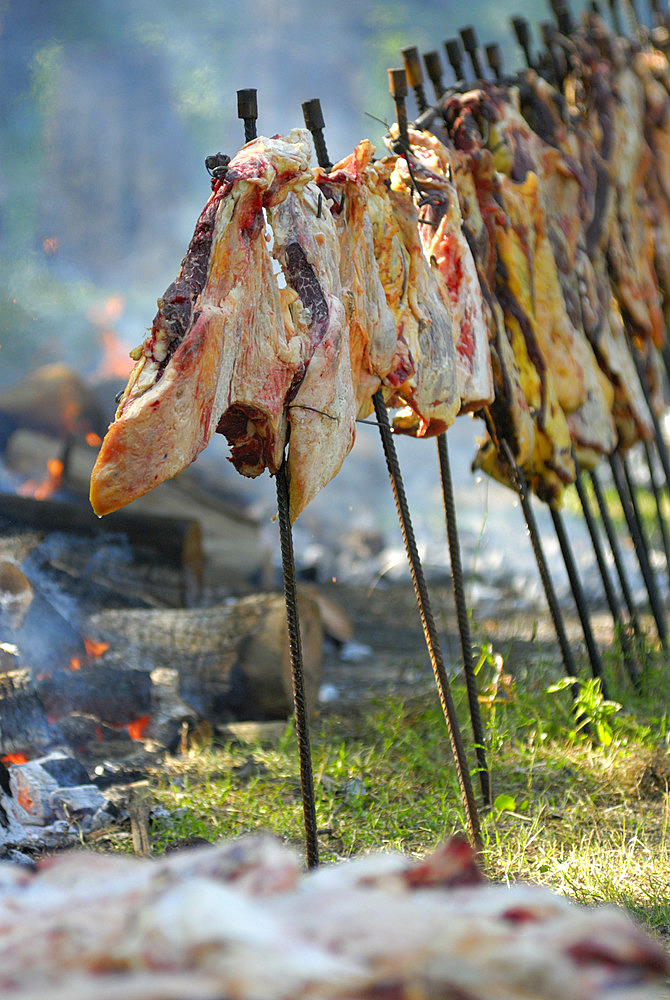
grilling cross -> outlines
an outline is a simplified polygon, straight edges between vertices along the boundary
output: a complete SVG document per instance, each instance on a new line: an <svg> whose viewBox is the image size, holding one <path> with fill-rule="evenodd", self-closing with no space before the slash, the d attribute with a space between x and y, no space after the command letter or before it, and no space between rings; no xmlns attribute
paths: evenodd
<svg viewBox="0 0 670 1000"><path fill-rule="evenodd" d="M301 683L300 632L296 609L291 523L341 466L353 443L357 422L374 413L381 435L429 653L458 771L471 840L480 846L478 814L393 442L393 432L437 441L461 644L483 801L490 798L445 432L459 413L482 415L488 433L474 464L518 491L567 673L574 676L574 661L533 513L531 492L548 504L580 618L593 674L604 684L598 648L560 507L566 486L576 483L613 621L621 633L623 655L634 685L644 683L632 638L642 634L621 553L601 487L599 469L607 457L637 552L660 642L667 643L664 613L627 452L642 441L663 530L661 493L669 488L670 466L661 432L665 321L670 295L670 163L664 159L670 131L670 68L664 52L670 45L660 12L651 32L635 24L628 39L612 31L596 11L576 27L565 5L553 4L557 26L542 25L544 51L533 55L529 25L518 17L512 22L529 70L506 78L497 46L485 47L494 81L486 80L474 27L459 32L477 83L465 83L461 42L453 37L445 43L456 84L445 89L438 51L423 57L437 100L429 105L418 50L403 48L404 69L388 71L398 119L386 138L390 153L377 161L367 140L333 167L328 155L319 101L302 105L320 166L309 169L308 133L296 129L286 137L256 138L256 91L237 92L246 145L233 157L209 157L213 187L176 280L165 293L147 339L133 354L137 362L92 476L92 505L101 515L123 505L192 462L217 430L227 437L237 471L252 477L267 469L275 476L303 788L308 864L318 860L309 742ZM621 600L612 580L582 471L589 474L621 587ZM405 107L410 84L420 116L410 125Z"/></svg>

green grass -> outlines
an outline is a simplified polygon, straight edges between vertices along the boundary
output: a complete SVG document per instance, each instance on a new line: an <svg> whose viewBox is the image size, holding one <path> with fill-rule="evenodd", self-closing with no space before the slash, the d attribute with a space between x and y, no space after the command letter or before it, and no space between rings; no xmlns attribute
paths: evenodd
<svg viewBox="0 0 670 1000"><path fill-rule="evenodd" d="M628 908L654 931L670 938L670 849L669 824L670 738L661 665L651 663L646 693L634 695L621 676L617 656L610 656L607 679L616 694L609 706L594 684L579 681L580 717L576 719L570 696L547 664L538 664L522 676L511 678L501 657L484 647L479 665L494 807L482 812L483 862L490 877L502 881L533 880L585 903L612 901ZM325 715L312 724L312 745L321 859L336 860L374 849L393 848L420 857L451 833L466 827L445 725L436 697L409 702L387 701L346 716ZM261 829L271 830L300 848L303 828L296 741L292 724L288 724L281 738L273 743L238 743L196 749L172 759L154 775L154 795L169 815L153 821L151 836L155 853L194 834L212 840ZM467 738L466 698L463 684L455 683L452 690ZM111 846L127 850L127 841L111 839Z"/></svg>

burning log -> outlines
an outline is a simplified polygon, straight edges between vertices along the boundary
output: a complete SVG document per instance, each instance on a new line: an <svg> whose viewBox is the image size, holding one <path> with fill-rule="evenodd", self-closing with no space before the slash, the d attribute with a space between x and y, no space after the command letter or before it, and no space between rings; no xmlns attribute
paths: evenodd
<svg viewBox="0 0 670 1000"><path fill-rule="evenodd" d="M44 707L34 687L30 670L22 669L4 670L0 675L0 754L3 760L18 762L19 757L25 759L26 754L33 755L52 747L59 734L49 723ZM18 668L18 652L12 654Z"/></svg>
<svg viewBox="0 0 670 1000"><path fill-rule="evenodd" d="M50 719L55 721L72 712L90 715L111 726L121 724L128 725L148 717L151 712L151 693L152 685L149 673L142 670L126 670L94 665L81 669L60 671L50 674L39 681L37 687L40 699Z"/></svg>
<svg viewBox="0 0 670 1000"><path fill-rule="evenodd" d="M19 426L56 435L63 440L73 436L85 437L89 433L99 440L105 429L105 422L94 394L76 373L61 363L42 367L0 394L0 444L4 444L13 430Z"/></svg>
<svg viewBox="0 0 670 1000"><path fill-rule="evenodd" d="M147 546L160 555L160 562L165 566L178 569L182 578L182 599L186 605L193 604L199 595L202 579L202 552L200 527L197 521L126 512L108 517L103 525L86 505L3 494L0 498L1 515L0 524L9 529L19 526L45 532L55 531L100 537L112 533L124 534L132 545Z"/></svg>
<svg viewBox="0 0 670 1000"><path fill-rule="evenodd" d="M169 666L177 670L180 678L179 696L199 714L213 723L237 719L278 719L291 715L293 704L284 602L280 595L260 594L243 598L229 605L201 609L139 610L134 611L112 610L91 616L87 629L96 639L110 642L110 648L99 661L101 665L132 663L146 670ZM298 600L302 637L307 706L312 712L316 705L320 680L323 631L318 605L302 593Z"/></svg>
<svg viewBox="0 0 670 1000"><path fill-rule="evenodd" d="M239 504L221 499L225 492L223 481L217 476L211 484L188 470L171 481L158 487L147 496L137 499L124 515L158 518L164 517L186 522L198 521L201 529L201 546L206 552L206 562L213 574L223 569L237 579L263 576L267 555L261 541L258 523L242 511ZM89 481L96 453L94 449L81 443L73 443L69 449L61 487L83 499L78 509L86 508L89 518L87 522L98 533L105 530L122 531L126 523L117 513L101 521L93 515L88 504ZM17 430L9 440L5 457L8 468L23 478L35 478L41 476L49 458L56 453L59 444L54 438L28 430ZM158 536L156 545L164 544L174 566L181 566L176 551L178 541ZM141 541L145 529L138 527L135 537ZM153 533L146 539L152 545Z"/></svg>

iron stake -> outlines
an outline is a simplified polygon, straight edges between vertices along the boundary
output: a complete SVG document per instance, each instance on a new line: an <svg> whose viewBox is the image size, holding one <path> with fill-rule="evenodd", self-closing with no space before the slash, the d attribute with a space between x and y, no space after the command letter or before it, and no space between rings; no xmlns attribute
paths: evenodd
<svg viewBox="0 0 670 1000"><path fill-rule="evenodd" d="M563 519L559 511L549 505L550 514L552 519L568 576L569 581L575 603L580 620L593 676L601 679L601 691L607 698L606 687L599 652L591 627L586 600Z"/></svg>
<svg viewBox="0 0 670 1000"><path fill-rule="evenodd" d="M595 520L584 485L581 471L578 466L575 485L591 540L600 574L606 599L610 612L615 630L619 636L623 660L634 686L639 690L641 669L632 647L627 627L622 618L618 599L610 575L601 541Z"/></svg>
<svg viewBox="0 0 670 1000"><path fill-rule="evenodd" d="M324 135L325 124L320 101L318 97L302 103L303 116L305 125L312 134L318 165L329 172L332 168L332 163L329 158Z"/></svg>
<svg viewBox="0 0 670 1000"><path fill-rule="evenodd" d="M472 650L472 639L466 601L454 495L446 433L442 433L437 438L437 444L450 559L452 581L470 715L475 743L476 754L479 766L479 776L483 802L486 806L491 804L490 780L486 755L484 730L482 722Z"/></svg>
<svg viewBox="0 0 670 1000"><path fill-rule="evenodd" d="M319 861L316 817L309 729L304 691L304 677L301 639L297 603L295 563L289 508L289 493L285 462L284 458L276 476L276 483L282 569L295 717L298 746L307 862L308 868L315 868ZM246 142L256 138L257 103L255 90L238 91L238 112L244 120Z"/></svg>
<svg viewBox="0 0 670 1000"><path fill-rule="evenodd" d="M476 850L482 849L480 822L471 782L469 769L447 675L442 657L422 567L415 538L394 442L383 397L380 390L373 395L376 418L380 426L380 434L413 583L425 639L438 690L440 701L447 726L461 790L470 835Z"/></svg>
<svg viewBox="0 0 670 1000"><path fill-rule="evenodd" d="M300 770L307 862L308 868L315 868L319 862L316 814L309 729L304 691L302 647L297 605L297 595L292 534L289 512L289 492L285 461L284 459L276 475L276 483L283 581L285 599L291 670Z"/></svg>
<svg viewBox="0 0 670 1000"><path fill-rule="evenodd" d="M649 560L648 551L645 538L638 529L638 522L631 495L628 490L624 468L620 455L615 452L609 457L609 463L631 537L633 541L660 641L663 648L667 648L667 634L663 609L658 591Z"/></svg>
<svg viewBox="0 0 670 1000"><path fill-rule="evenodd" d="M619 580L623 597L626 604L630 622L637 638L642 639L644 635L637 616L637 612L621 551L615 530L598 476L596 470L590 470L589 475L599 510L601 519L608 541Z"/></svg>
<svg viewBox="0 0 670 1000"><path fill-rule="evenodd" d="M521 504L544 591L561 652L567 676L576 676L576 667L565 629L563 618L542 546L539 531L530 500L528 488L523 471L517 463L508 442L502 438L500 445L514 477L517 491Z"/></svg>

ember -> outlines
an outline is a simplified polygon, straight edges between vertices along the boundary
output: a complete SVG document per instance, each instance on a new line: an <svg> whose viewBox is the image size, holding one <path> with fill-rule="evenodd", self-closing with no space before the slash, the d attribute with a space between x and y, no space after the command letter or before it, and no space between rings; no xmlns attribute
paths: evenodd
<svg viewBox="0 0 670 1000"><path fill-rule="evenodd" d="M92 659L102 656L109 648L109 643L103 642L97 642L91 639L84 638L84 643L87 655Z"/></svg>
<svg viewBox="0 0 670 1000"><path fill-rule="evenodd" d="M146 732L150 721L150 715L145 715L131 722L127 725L127 730L132 740L138 740L142 739Z"/></svg>
<svg viewBox="0 0 670 1000"><path fill-rule="evenodd" d="M54 457L47 460L47 476L42 480L38 482L30 480L19 487L18 492L21 496L31 496L38 500L44 500L48 498L60 488L64 470L64 464L62 460Z"/></svg>

